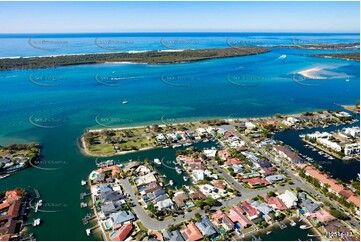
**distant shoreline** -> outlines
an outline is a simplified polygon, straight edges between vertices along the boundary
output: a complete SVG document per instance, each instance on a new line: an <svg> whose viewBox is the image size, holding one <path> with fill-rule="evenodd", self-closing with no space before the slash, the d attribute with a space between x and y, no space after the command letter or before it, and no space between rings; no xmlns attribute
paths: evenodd
<svg viewBox="0 0 361 242"><path fill-rule="evenodd" d="M9 70L16 70L35 69L50 68L66 66L84 65L89 64L118 63L125 63L168 64L174 64L188 62L193 62L206 60L254 55L270 52L270 49L261 47L245 47L223 48L216 48L175 51L170 50L162 51L155 50L149 51L135 51L129 52L109 53L87 54L66 55L43 57L10 58L0 59L0 71Z"/></svg>

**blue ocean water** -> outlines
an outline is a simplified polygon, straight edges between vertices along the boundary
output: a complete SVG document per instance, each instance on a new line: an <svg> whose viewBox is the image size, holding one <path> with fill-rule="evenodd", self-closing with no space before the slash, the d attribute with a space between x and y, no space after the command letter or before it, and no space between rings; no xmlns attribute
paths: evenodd
<svg viewBox="0 0 361 242"><path fill-rule="evenodd" d="M360 62L312 57L306 55L313 53L332 52L325 51L279 48L271 48L270 52L258 55L211 60L189 63L153 65L122 63L72 66L45 69L0 71L0 144L37 142L42 144L42 160L64 161L58 170L48 171L32 168L20 172L0 181L0 190L8 188L23 187L29 189L38 188L44 201L66 205L60 213L35 214L45 221L42 226L32 229L40 240L75 240L98 239L97 237L87 237L81 219L88 211L79 209L79 193L85 190L80 184L80 180L85 179L91 170L95 168L94 158L84 156L80 151L77 140L86 128L93 128L170 123L217 117L256 117L272 115L276 113L294 113L324 109L340 109L336 104L353 104L360 99ZM166 50L172 49L229 47L229 45L257 45L261 46L321 43L342 43L359 42L359 34L244 34L184 33L174 34L159 34L83 35L0 35L0 57L35 56L125 51ZM309 80L298 76L297 72L310 68L320 68L325 79ZM117 160L129 160L129 155L124 157L120 156ZM129 101L127 105L121 104L125 100ZM132 159L137 159L136 153Z"/></svg>

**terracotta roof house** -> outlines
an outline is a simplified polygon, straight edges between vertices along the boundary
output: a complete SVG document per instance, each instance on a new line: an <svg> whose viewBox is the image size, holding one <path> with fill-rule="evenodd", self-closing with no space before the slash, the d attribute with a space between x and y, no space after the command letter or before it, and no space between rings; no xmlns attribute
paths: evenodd
<svg viewBox="0 0 361 242"><path fill-rule="evenodd" d="M338 184L335 180L329 177L325 174L323 174L317 169L311 166L304 166L305 172L306 175L311 176L315 178L320 181L321 185L327 184L330 186L328 190L336 193L340 193L343 189L344 191L344 187L342 184Z"/></svg>
<svg viewBox="0 0 361 242"><path fill-rule="evenodd" d="M217 154L222 160L227 160L231 155L231 153L226 150L219 150Z"/></svg>
<svg viewBox="0 0 361 242"><path fill-rule="evenodd" d="M316 218L319 222L324 223L335 219L335 217L333 216L325 210L321 209L323 210L320 210L314 213L310 213L310 215L312 218Z"/></svg>
<svg viewBox="0 0 361 242"><path fill-rule="evenodd" d="M234 229L234 224L232 220L225 214L220 210L217 210L216 212L211 215L211 217L214 223L218 226L222 226L226 231L230 231L230 230Z"/></svg>
<svg viewBox="0 0 361 242"><path fill-rule="evenodd" d="M110 237L112 241L124 241L128 236L132 230L133 229L133 225L130 223L126 223L121 227L119 228L115 235L114 235Z"/></svg>
<svg viewBox="0 0 361 242"><path fill-rule="evenodd" d="M213 186L219 189L225 190L227 185L221 180L214 180L212 183Z"/></svg>
<svg viewBox="0 0 361 242"><path fill-rule="evenodd" d="M16 201L16 202L11 204L8 210L6 215L0 216L0 221L4 221L18 217L21 206L21 202L20 201Z"/></svg>
<svg viewBox="0 0 361 242"><path fill-rule="evenodd" d="M186 229L182 230L181 233L185 240L188 241L195 241L199 240L203 238L203 236L197 227L194 223L189 223L191 224L188 224Z"/></svg>
<svg viewBox="0 0 361 242"><path fill-rule="evenodd" d="M240 212L237 209L233 208L231 209L230 210L228 216L234 223L238 223L243 227L247 227L251 225L248 219Z"/></svg>
<svg viewBox="0 0 361 242"><path fill-rule="evenodd" d="M357 196L354 195L350 197L346 200L354 204L359 208L360 208L360 198L361 197Z"/></svg>
<svg viewBox="0 0 361 242"><path fill-rule="evenodd" d="M268 205L269 205L273 208L281 211L286 210L287 210L287 208L285 204L284 204L280 198L276 197L270 197L267 201Z"/></svg>
<svg viewBox="0 0 361 242"><path fill-rule="evenodd" d="M227 160L226 164L229 165L238 165L242 164L242 161L237 158L232 158L228 160Z"/></svg>
<svg viewBox="0 0 361 242"><path fill-rule="evenodd" d="M242 182L247 183L252 187L258 186L261 185L266 185L266 186L270 184L266 179L258 177L252 177L254 178L243 179Z"/></svg>
<svg viewBox="0 0 361 242"><path fill-rule="evenodd" d="M353 192L349 190L345 189L341 191L340 190L339 195L343 196L347 198L351 197L353 194Z"/></svg>
<svg viewBox="0 0 361 242"><path fill-rule="evenodd" d="M259 211L255 208L249 203L247 201L243 201L241 204L242 207L250 219L252 219L252 220L259 217Z"/></svg>

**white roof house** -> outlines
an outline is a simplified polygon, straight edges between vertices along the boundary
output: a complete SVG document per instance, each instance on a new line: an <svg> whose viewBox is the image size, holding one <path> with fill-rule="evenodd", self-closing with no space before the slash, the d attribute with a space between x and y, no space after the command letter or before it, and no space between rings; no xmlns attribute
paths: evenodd
<svg viewBox="0 0 361 242"><path fill-rule="evenodd" d="M193 170L192 173L192 177L195 181L199 181L204 180L204 171L202 170Z"/></svg>
<svg viewBox="0 0 361 242"><path fill-rule="evenodd" d="M203 151L206 156L209 157L215 157L217 152L217 150L215 149L208 149Z"/></svg>
<svg viewBox="0 0 361 242"><path fill-rule="evenodd" d="M158 202L156 203L158 204L156 204L158 208L158 210L161 210L165 208L171 208L173 205L173 203L171 199L169 198L166 199Z"/></svg>
<svg viewBox="0 0 361 242"><path fill-rule="evenodd" d="M256 125L250 122L245 122L245 127L248 129L252 129L256 127Z"/></svg>
<svg viewBox="0 0 361 242"><path fill-rule="evenodd" d="M288 190L286 190L285 193L278 196L286 206L288 208L293 208L293 207L297 206L298 199L296 195L292 192Z"/></svg>

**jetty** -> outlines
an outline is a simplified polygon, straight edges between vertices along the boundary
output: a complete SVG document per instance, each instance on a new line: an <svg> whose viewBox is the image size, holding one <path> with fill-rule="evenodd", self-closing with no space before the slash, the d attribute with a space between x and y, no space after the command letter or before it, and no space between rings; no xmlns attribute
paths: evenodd
<svg viewBox="0 0 361 242"><path fill-rule="evenodd" d="M89 236L91 235L91 231L101 226L98 225L100 224L96 224L96 225L90 228L86 229L86 233L88 237Z"/></svg>
<svg viewBox="0 0 361 242"><path fill-rule="evenodd" d="M81 200L85 198L87 196L91 195L91 193L84 193L86 192L80 194L80 198Z"/></svg>
<svg viewBox="0 0 361 242"><path fill-rule="evenodd" d="M87 225L91 220L96 218L96 215L91 216L93 215L90 214L88 214L83 218L82 219L83 225Z"/></svg>
<svg viewBox="0 0 361 242"><path fill-rule="evenodd" d="M41 197L39 191L38 190L34 188L34 190L36 197L35 198L37 199Z"/></svg>

